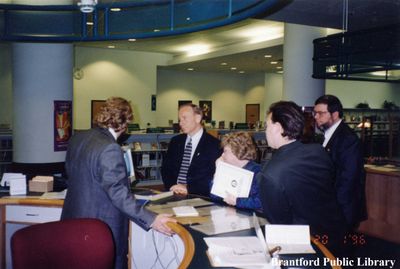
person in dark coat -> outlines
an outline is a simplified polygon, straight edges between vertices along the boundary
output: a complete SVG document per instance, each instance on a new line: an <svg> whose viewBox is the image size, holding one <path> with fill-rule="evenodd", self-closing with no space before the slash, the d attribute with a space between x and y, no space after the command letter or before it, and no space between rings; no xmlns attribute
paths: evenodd
<svg viewBox="0 0 400 269"><path fill-rule="evenodd" d="M99 219L107 223L112 232L115 245L115 268L127 269L128 239L128 225L130 219L145 230L153 229L168 235L172 233L166 224L168 221L177 222L168 215L162 214L158 216L138 204L130 190L130 182L128 177L122 149L116 141L119 136L126 130L128 124L133 118L132 110L129 102L122 98L112 97L107 100L105 105L97 115L95 119L96 127L92 129L78 132L69 142L66 158L66 170L68 178L68 188L62 211L61 219L84 218L94 218Z"/></svg>
<svg viewBox="0 0 400 269"><path fill-rule="evenodd" d="M259 183L260 194L264 215L271 224L294 224L309 225L311 234L317 238L329 238L327 247L335 254L342 254L341 249L346 231L345 219L337 201L334 186L334 166L330 158L321 145L317 144L304 144L299 141L303 130L304 120L301 108L293 102L281 101L271 105L267 114L266 127L266 137L269 146L275 150L271 158L264 166L257 179Z"/></svg>
<svg viewBox="0 0 400 269"><path fill-rule="evenodd" d="M365 173L362 147L361 142L356 134L343 120L343 110L341 102L336 96L330 95L325 95L320 97L316 100L313 113L316 124L324 133L324 138L323 145L332 159L335 166L335 188L337 192L337 199L346 219L346 222L350 230L358 227L361 222L367 218L366 210L365 189Z"/></svg>
<svg viewBox="0 0 400 269"><path fill-rule="evenodd" d="M179 109L179 123L183 133L171 138L166 155L163 159L161 172L164 185L166 190L171 190L175 193L181 195L194 194L208 197L210 194L209 184L215 172L215 162L221 154L220 141L216 138L205 131L201 123L203 115L201 108L193 104L184 104ZM191 151L187 157L185 155L185 149L190 142ZM185 172L182 172L183 165Z"/></svg>

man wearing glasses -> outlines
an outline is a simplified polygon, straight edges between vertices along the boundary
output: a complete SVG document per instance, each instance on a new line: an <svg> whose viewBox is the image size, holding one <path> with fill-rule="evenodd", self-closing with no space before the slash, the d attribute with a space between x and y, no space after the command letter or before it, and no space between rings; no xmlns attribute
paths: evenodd
<svg viewBox="0 0 400 269"><path fill-rule="evenodd" d="M337 199L346 219L347 225L350 230L357 228L360 222L366 219L365 190L365 177L362 146L360 140L353 130L343 121L343 108L341 102L336 96L330 95L324 95L316 99L313 114L317 127L324 132L324 140L322 145L331 157L334 163L336 169L335 184L337 195Z"/></svg>

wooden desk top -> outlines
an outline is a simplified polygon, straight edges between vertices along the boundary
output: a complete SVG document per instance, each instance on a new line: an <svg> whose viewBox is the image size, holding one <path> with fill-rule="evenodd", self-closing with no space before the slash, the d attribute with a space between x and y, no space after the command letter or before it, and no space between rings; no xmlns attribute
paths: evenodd
<svg viewBox="0 0 400 269"><path fill-rule="evenodd" d="M367 173L378 174L380 174L390 176L399 177L400 179L400 167L398 167L391 165L378 166L376 165L366 165L364 166Z"/></svg>
<svg viewBox="0 0 400 269"><path fill-rule="evenodd" d="M58 207L62 207L64 202L64 200L56 199L40 199L39 196L23 196L25 197L17 196L6 196L1 198L0 199L0 205L28 205L45 206Z"/></svg>

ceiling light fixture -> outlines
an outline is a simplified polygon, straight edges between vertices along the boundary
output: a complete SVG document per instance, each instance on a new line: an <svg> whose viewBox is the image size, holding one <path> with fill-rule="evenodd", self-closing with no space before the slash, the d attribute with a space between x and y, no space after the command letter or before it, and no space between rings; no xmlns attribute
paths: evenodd
<svg viewBox="0 0 400 269"><path fill-rule="evenodd" d="M271 58L273 56L271 55L264 55L265 58Z"/></svg>
<svg viewBox="0 0 400 269"><path fill-rule="evenodd" d="M191 57L191 56L195 56L205 54L210 52L210 45L197 43L198 44L190 44L183 46L180 49L179 47L179 51L186 53L186 56Z"/></svg>
<svg viewBox="0 0 400 269"><path fill-rule="evenodd" d="M87 24L85 25L91 26L95 23L89 21L85 23Z"/></svg>
<svg viewBox="0 0 400 269"><path fill-rule="evenodd" d="M194 68L187 68L188 71L194 71Z"/></svg>
<svg viewBox="0 0 400 269"><path fill-rule="evenodd" d="M224 66L228 64L226 62L221 62L223 63L219 64Z"/></svg>
<svg viewBox="0 0 400 269"><path fill-rule="evenodd" d="M121 11L121 8L110 8L110 11L117 12Z"/></svg>
<svg viewBox="0 0 400 269"><path fill-rule="evenodd" d="M129 42L133 42L137 40L134 38L128 39Z"/></svg>
<svg viewBox="0 0 400 269"><path fill-rule="evenodd" d="M80 7L80 11L84 13L90 13L94 11L95 7L97 4L97 0L82 0L76 4Z"/></svg>
<svg viewBox="0 0 400 269"><path fill-rule="evenodd" d="M237 67L232 67L229 69L233 70L237 70Z"/></svg>
<svg viewBox="0 0 400 269"><path fill-rule="evenodd" d="M278 64L278 62L276 61L271 61L270 64Z"/></svg>
<svg viewBox="0 0 400 269"><path fill-rule="evenodd" d="M112 49L116 47L113 45L110 45L107 47Z"/></svg>
<svg viewBox="0 0 400 269"><path fill-rule="evenodd" d="M239 71L239 73L241 73L242 74L246 72L244 71Z"/></svg>

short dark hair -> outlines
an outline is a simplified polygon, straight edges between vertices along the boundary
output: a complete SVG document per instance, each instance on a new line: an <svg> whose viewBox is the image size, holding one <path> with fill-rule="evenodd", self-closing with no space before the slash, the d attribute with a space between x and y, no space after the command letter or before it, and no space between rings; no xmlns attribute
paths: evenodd
<svg viewBox="0 0 400 269"><path fill-rule="evenodd" d="M304 126L304 117L301 108L295 103L291 101L279 101L271 105L267 114L271 114L271 121L274 123L279 122L284 130L282 134L283 137L287 136L290 139L300 139L302 135Z"/></svg>
<svg viewBox="0 0 400 269"><path fill-rule="evenodd" d="M330 113L338 112L339 113L339 117L342 118L343 116L343 107L340 101L336 96L332 95L324 95L320 97L315 101L315 105L320 104L326 104L329 112Z"/></svg>

